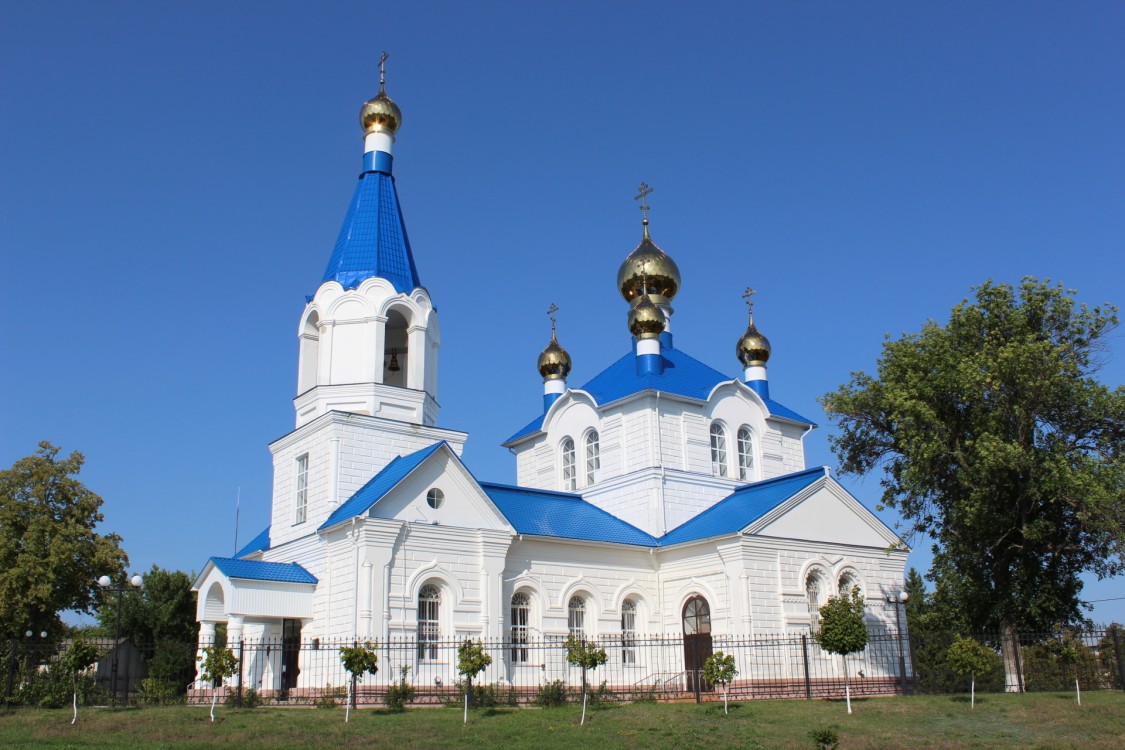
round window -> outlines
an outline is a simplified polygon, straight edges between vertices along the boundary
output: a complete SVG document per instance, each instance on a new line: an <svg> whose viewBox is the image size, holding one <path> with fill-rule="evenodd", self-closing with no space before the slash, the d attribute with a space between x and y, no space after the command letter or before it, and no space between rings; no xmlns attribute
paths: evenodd
<svg viewBox="0 0 1125 750"><path fill-rule="evenodd" d="M433 488L428 491L426 498L428 505L432 508L436 509L440 508L444 501L444 493L439 488Z"/></svg>

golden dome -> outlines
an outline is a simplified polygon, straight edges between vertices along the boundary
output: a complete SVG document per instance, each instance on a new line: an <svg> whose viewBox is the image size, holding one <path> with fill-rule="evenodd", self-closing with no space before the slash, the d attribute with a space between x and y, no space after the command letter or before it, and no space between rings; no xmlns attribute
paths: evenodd
<svg viewBox="0 0 1125 750"><path fill-rule="evenodd" d="M549 344L541 353L538 359L538 369L544 380L565 380L572 367L572 361L570 355L561 346L552 332L552 338Z"/></svg>
<svg viewBox="0 0 1125 750"><path fill-rule="evenodd" d="M655 304L649 296L642 295L639 302L633 306L628 316L628 326L631 333L639 339L645 339L656 338L665 330L666 318L662 310Z"/></svg>
<svg viewBox="0 0 1125 750"><path fill-rule="evenodd" d="M618 271L617 282L618 289L626 301L634 304L638 297L648 295L656 304L668 304L676 294L680 286L681 279L679 270L673 259L657 246L649 236L646 219L643 239L636 249L629 254L623 262Z"/></svg>
<svg viewBox="0 0 1125 750"><path fill-rule="evenodd" d="M771 347L767 338L759 332L754 323L752 315L747 329L738 341L736 348L736 355L744 367L759 366L764 366L770 357Z"/></svg>
<svg viewBox="0 0 1125 750"><path fill-rule="evenodd" d="M385 94L385 88L381 85L379 94L375 97L364 102L361 108L360 119L365 135L378 132L387 132L393 135L398 131L402 121L401 109Z"/></svg>

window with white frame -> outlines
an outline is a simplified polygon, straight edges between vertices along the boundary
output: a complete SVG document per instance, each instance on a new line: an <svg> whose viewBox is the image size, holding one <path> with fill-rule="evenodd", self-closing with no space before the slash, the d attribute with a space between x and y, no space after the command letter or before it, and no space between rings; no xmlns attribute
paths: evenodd
<svg viewBox="0 0 1125 750"><path fill-rule="evenodd" d="M561 448L562 488L565 491L575 491L577 487L576 467L575 444L573 438L567 437L562 441Z"/></svg>
<svg viewBox="0 0 1125 750"><path fill-rule="evenodd" d="M585 481L586 485L591 485L595 483L600 469L600 451L599 436L597 432L592 430L587 435L585 441Z"/></svg>
<svg viewBox="0 0 1125 750"><path fill-rule="evenodd" d="M511 649L513 663L527 663L529 658L529 650L528 646L530 633L529 627L530 613L530 597L525 593L519 592L513 595L511 602Z"/></svg>
<svg viewBox="0 0 1125 750"><path fill-rule="evenodd" d="M717 422L712 422L710 429L710 445L711 453L712 471L715 476L726 476L726 471L727 459L726 438L724 429L721 423Z"/></svg>
<svg viewBox="0 0 1125 750"><path fill-rule="evenodd" d="M852 571L846 571L841 576L838 583L838 594L842 597L850 597L852 593L853 589L859 588L862 594L862 589L858 578Z"/></svg>
<svg viewBox="0 0 1125 750"><path fill-rule="evenodd" d="M621 611L622 653L622 662L627 665L636 664L636 627L637 605L633 599L626 599L622 602Z"/></svg>
<svg viewBox="0 0 1125 750"><path fill-rule="evenodd" d="M441 593L439 587L433 584L426 584L421 588L418 598L418 617L417 646L419 659L436 659L438 651L438 641L440 637L440 624L439 619L440 613Z"/></svg>
<svg viewBox="0 0 1125 750"><path fill-rule="evenodd" d="M296 461L296 482L295 505L295 523L301 523L305 522L307 515L308 483L308 469L309 457L307 453L298 457Z"/></svg>
<svg viewBox="0 0 1125 750"><path fill-rule="evenodd" d="M818 624L821 592L821 576L819 571L813 570L806 575L805 587L807 603L810 620L810 629L815 630Z"/></svg>
<svg viewBox="0 0 1125 750"><path fill-rule="evenodd" d="M585 638L585 624L586 606L584 598L576 595L570 598L568 605L568 629L569 635L577 639L581 640Z"/></svg>
<svg viewBox="0 0 1125 750"><path fill-rule="evenodd" d="M750 481L753 477L753 466L754 462L753 451L753 440L751 430L746 426L742 426L737 433L737 449L738 455L739 477L741 480Z"/></svg>

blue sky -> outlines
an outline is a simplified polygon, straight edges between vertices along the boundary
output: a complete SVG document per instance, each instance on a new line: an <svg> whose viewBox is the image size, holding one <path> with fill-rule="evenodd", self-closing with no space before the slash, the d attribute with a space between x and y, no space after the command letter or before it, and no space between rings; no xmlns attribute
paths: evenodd
<svg viewBox="0 0 1125 750"><path fill-rule="evenodd" d="M0 248L7 323L2 327L0 466L30 453L41 438L88 455L83 480L105 498L105 529L121 532L134 566L199 570L209 555L232 552L235 497L241 487L243 542L267 524L272 463L266 444L293 429L298 317L323 272L361 164L360 102L377 92L377 53L389 50L388 91L405 112L394 161L398 188L420 275L440 310L443 340L439 393L443 425L471 432L465 458L480 479L513 482L515 461L498 443L539 413L542 393L534 361L550 335L546 306L559 304L559 338L575 358L571 384L583 383L627 350L626 305L614 291L616 267L640 238L635 186L649 182L653 239L676 259L684 276L675 316L676 346L734 377L739 371L733 347L745 324L742 288L758 288L756 319L774 346L769 372L773 397L824 425L806 440L808 463L834 465L817 396L874 364L885 335L917 330L927 318L942 320L975 283L1032 275L1062 281L1088 303L1121 302L1125 226L1125 56L1121 44L1125 7L1116 3L488 3L54 3L11 5L0 33ZM1125 380L1125 344L1117 332L1101 377L1112 386ZM1120 579L1087 586L1089 600L1125 596ZM873 478L844 481L870 507L880 491ZM1125 601L1098 603L1093 618L1125 620Z"/></svg>

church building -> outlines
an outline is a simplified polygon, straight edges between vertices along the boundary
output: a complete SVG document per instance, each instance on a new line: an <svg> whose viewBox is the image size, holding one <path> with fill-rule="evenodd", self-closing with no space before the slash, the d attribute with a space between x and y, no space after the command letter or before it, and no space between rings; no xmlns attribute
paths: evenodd
<svg viewBox="0 0 1125 750"><path fill-rule="evenodd" d="M320 284L298 315L295 429L271 444L273 473L271 524L233 557L210 557L196 581L202 646L225 624L227 641L410 641L414 666L437 658L437 644L468 638L507 643L488 679L526 685L546 668L512 645L578 636L605 642L644 637L731 636L754 638L809 632L827 596L858 587L868 603L869 628L894 628L895 618L885 596L902 588L907 551L898 537L836 481L826 467L806 467L803 441L816 424L773 399L766 374L772 346L755 324L753 309L730 363L737 376L721 373L689 355L672 335L673 302L682 281L676 262L651 237L642 183L643 234L635 249L623 254L616 285L627 306L631 346L587 383L570 383L571 358L557 337L553 307L551 337L537 364L544 383L542 407L502 445L515 453L515 477L507 484L479 481L461 459L467 433L441 426L438 393L441 334L436 307L421 279L428 256L412 252L393 177L393 150L403 117L381 81L378 95L363 104L360 115L364 138L363 168ZM290 688L326 684L314 669L263 664L257 684ZM611 657L630 667L630 650L618 648ZM448 684L455 682L455 659L445 659Z"/></svg>

